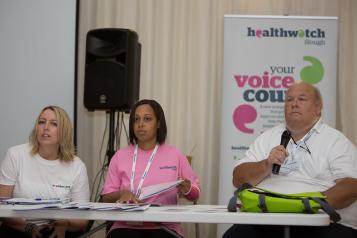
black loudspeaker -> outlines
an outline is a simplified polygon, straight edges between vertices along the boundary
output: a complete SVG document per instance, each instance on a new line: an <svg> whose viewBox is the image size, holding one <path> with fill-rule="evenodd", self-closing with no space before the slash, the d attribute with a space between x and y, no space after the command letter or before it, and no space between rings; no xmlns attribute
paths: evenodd
<svg viewBox="0 0 357 238"><path fill-rule="evenodd" d="M128 29L112 28L105 28L103 29L95 29L88 32L86 39L86 57L84 91L84 104L87 109L91 111L96 110L111 110L128 112L133 104L139 99L140 71L141 46L139 42L137 33Z"/></svg>

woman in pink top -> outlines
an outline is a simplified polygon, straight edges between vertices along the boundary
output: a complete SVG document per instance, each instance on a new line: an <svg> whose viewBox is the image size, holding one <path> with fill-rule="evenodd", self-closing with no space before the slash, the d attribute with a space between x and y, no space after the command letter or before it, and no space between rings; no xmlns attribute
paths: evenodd
<svg viewBox="0 0 357 238"><path fill-rule="evenodd" d="M179 178L185 180L176 188L145 199L143 202L165 205L177 204L177 195L181 195L190 200L194 200L198 199L200 191L198 178L194 174L185 156L175 147L164 143L167 135L167 130L165 118L163 110L159 103L153 100L141 100L134 105L131 111L129 122L129 129L130 145L116 152L110 163L102 194L102 198L104 202L116 202L125 203L132 202L136 203L141 202L138 198L143 187L174 181ZM119 221L114 223L106 237L112 238L117 237L123 238L128 237L166 237L170 238L180 236L184 237L183 231L180 225L176 223L156 223L142 222L144 223Z"/></svg>

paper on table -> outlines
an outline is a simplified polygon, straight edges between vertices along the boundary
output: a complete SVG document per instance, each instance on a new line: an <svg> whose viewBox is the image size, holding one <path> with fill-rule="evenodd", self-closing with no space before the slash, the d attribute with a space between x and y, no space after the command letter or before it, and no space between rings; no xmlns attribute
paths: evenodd
<svg viewBox="0 0 357 238"><path fill-rule="evenodd" d="M169 182L165 183L162 183L150 186L144 187L142 189L139 198L141 200L157 195L174 188L178 185L182 183L185 180L178 180Z"/></svg>
<svg viewBox="0 0 357 238"><path fill-rule="evenodd" d="M106 211L110 210L127 211L143 211L149 208L150 206L150 204L142 204L144 203L136 204L131 204L113 203L92 203L90 207L90 209L95 210L99 210Z"/></svg>
<svg viewBox="0 0 357 238"><path fill-rule="evenodd" d="M70 202L68 198L59 199L61 198L44 199L36 198L9 198L11 199L6 199L2 200L2 202L10 204L14 204L31 205L50 204L58 204Z"/></svg>
<svg viewBox="0 0 357 238"><path fill-rule="evenodd" d="M58 209L60 208L60 204L14 204L12 208L12 210L32 210L49 209Z"/></svg>
<svg viewBox="0 0 357 238"><path fill-rule="evenodd" d="M27 204L25 205L17 204L13 205L12 210L30 210L53 209L64 209L69 210L67 209L78 210L99 210L106 211L110 210L125 211L143 211L149 208L150 204L131 204L109 203L79 203L71 202L73 203L61 204L35 204L31 205Z"/></svg>

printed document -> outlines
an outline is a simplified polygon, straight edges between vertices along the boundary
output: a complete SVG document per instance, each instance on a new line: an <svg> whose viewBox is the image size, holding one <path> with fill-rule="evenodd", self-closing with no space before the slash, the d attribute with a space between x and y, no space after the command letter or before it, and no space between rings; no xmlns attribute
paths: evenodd
<svg viewBox="0 0 357 238"><path fill-rule="evenodd" d="M140 200L146 199L153 196L157 195L172 189L174 188L183 182L185 180L176 180L170 182L157 184L155 185L144 187L142 188L141 193L139 197Z"/></svg>

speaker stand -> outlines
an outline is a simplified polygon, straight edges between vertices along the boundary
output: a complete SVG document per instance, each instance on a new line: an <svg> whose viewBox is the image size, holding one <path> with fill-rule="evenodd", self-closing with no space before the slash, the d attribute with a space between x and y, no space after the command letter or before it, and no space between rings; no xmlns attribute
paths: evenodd
<svg viewBox="0 0 357 238"><path fill-rule="evenodd" d="M109 134L108 149L106 154L107 156L107 165L109 166L111 158L114 156L115 152L114 148L115 138L115 130L114 126L115 120L115 110L110 110L109 113L110 113L109 130Z"/></svg>

